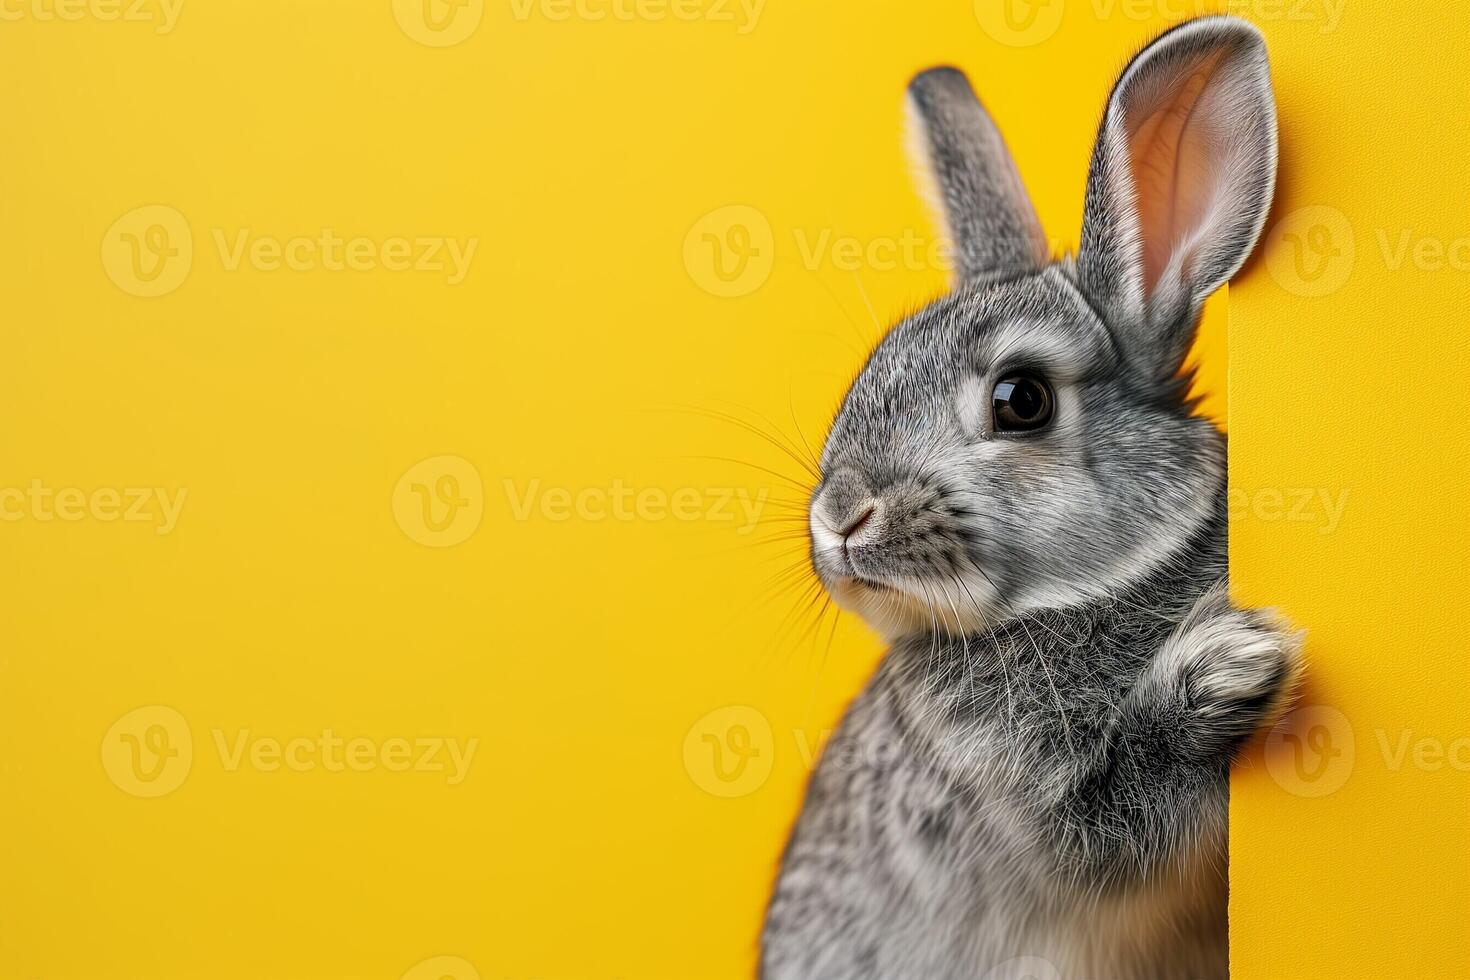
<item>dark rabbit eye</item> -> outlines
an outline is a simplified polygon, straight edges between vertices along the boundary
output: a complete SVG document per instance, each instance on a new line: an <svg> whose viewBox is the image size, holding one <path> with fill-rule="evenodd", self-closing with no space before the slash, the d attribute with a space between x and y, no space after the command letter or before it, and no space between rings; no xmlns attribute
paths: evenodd
<svg viewBox="0 0 1470 980"><path fill-rule="evenodd" d="M993 412L996 431L1028 431L1041 428L1051 420L1054 410L1054 398L1051 389L1043 379L1031 374L1018 374L1007 377L996 384L993 394Z"/></svg>

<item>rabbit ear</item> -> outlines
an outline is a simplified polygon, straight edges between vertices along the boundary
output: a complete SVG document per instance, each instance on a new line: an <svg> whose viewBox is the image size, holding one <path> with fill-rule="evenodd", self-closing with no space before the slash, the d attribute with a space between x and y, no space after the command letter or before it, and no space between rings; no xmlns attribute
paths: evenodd
<svg viewBox="0 0 1470 980"><path fill-rule="evenodd" d="M910 150L927 193L941 218L954 248L958 277L965 279L1035 270L1047 262L1047 245L1033 206L1004 141L963 74L954 68L940 67L921 72L910 84L907 98Z"/></svg>
<svg viewBox="0 0 1470 980"><path fill-rule="evenodd" d="M1134 58L1116 83L1104 114L1091 164L1077 266L1078 284L1108 319L1130 357L1145 361L1150 370L1172 376L1188 350L1201 303L1239 269L1259 236L1272 197L1276 164L1276 115L1264 41L1256 28L1234 17L1209 17L1190 21L1164 34Z"/></svg>

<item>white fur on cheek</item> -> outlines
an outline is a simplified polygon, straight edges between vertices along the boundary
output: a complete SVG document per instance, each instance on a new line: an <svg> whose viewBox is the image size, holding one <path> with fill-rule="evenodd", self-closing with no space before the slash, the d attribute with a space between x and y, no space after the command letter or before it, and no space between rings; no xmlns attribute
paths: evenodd
<svg viewBox="0 0 1470 980"><path fill-rule="evenodd" d="M809 526L813 541L814 549L820 554L840 554L843 549L843 538L837 531L833 529L827 519L820 512L820 501L811 507L809 514Z"/></svg>
<svg viewBox="0 0 1470 980"><path fill-rule="evenodd" d="M988 430L992 408L993 385L982 377L972 377L961 384L956 394L955 409L962 431L974 439Z"/></svg>

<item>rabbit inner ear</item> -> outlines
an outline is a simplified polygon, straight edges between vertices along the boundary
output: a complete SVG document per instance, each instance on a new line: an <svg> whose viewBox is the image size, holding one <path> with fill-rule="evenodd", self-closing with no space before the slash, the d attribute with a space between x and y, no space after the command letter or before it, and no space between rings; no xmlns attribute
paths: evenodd
<svg viewBox="0 0 1470 980"><path fill-rule="evenodd" d="M1233 17L1206 17L1168 31L1138 55L1119 78L1105 113L1092 163L1077 268L1078 282L1136 358L1163 374L1175 372L1189 345L1201 303L1240 268L1259 235L1273 194L1276 159L1275 109L1263 39L1255 28Z"/></svg>
<svg viewBox="0 0 1470 980"><path fill-rule="evenodd" d="M1223 57L1218 51L1206 57L1157 103L1127 122L1129 155L1134 180L1140 232L1145 296L1151 296L1171 262L1177 255L1175 274L1185 273L1198 235L1190 234L1206 226L1223 182L1220 137L1215 130L1221 114L1211 111L1209 86Z"/></svg>

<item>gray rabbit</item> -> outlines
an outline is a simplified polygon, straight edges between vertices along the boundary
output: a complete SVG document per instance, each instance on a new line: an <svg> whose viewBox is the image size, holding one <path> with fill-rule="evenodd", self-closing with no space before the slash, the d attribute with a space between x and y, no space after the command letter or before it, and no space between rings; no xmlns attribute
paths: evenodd
<svg viewBox="0 0 1470 980"><path fill-rule="evenodd" d="M1089 174L1077 256L1052 262L1032 204L1000 135L958 70L934 68L913 79L908 100L917 150L958 258L954 291L890 329L849 390L821 454L822 479L810 502L811 563L833 597L884 635L892 646L826 748L787 848L763 929L761 967L767 980L1010 978L1126 980L1227 977L1225 856L1229 766L1240 745L1284 708L1298 672L1298 639L1265 614L1233 608L1226 592L1225 438L1194 412L1183 367L1204 299L1237 271L1257 241L1273 195L1276 154L1275 108L1263 38L1238 18L1208 16L1171 29L1135 57L1118 78L1103 115Z"/></svg>

